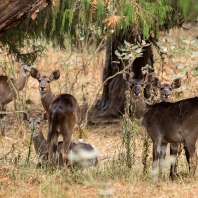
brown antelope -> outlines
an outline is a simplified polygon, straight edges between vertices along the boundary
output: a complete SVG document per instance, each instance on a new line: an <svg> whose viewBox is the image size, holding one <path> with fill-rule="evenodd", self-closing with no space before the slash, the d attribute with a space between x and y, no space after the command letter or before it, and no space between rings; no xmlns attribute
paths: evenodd
<svg viewBox="0 0 198 198"><path fill-rule="evenodd" d="M46 76L41 77L39 72L36 68L32 68L30 74L31 72L31 76L39 81L39 87L40 95L43 107L47 111L49 120L48 119L49 126L49 130L47 139L48 149L48 157L51 158L51 153L55 153L56 153L58 144L58 137L60 133L63 137L63 148L61 152L62 157L64 164L65 166L66 164L66 154L67 152L72 139L72 137L76 123L80 123L80 108L77 101L75 97L69 94L61 94L55 97L51 90L50 83L52 81L57 80L60 76L60 72L59 70L55 70L55 71L51 73L50 77ZM53 154L53 158L55 159L57 157Z"/></svg>
<svg viewBox="0 0 198 198"><path fill-rule="evenodd" d="M130 80L132 79L129 79L133 77L133 74L130 78L126 76L126 75L130 76L130 74L126 72L123 75L124 79L132 83L133 81L132 90L133 95L140 96L138 100L135 100L136 98L133 97L132 96L133 107L136 102L136 111L138 111L135 114L136 118L141 118L139 117L144 116L144 120L145 118L144 114L148 108L149 107L145 102L143 94L143 90L141 87L143 83L142 80L136 80L138 79ZM149 81L147 78L146 82L152 82L152 85L160 90L160 101L166 102L170 101L171 96L172 94L172 90L179 88L181 85L181 78L177 78L173 81L171 85L169 84L161 84L160 80L152 73L151 73L149 78L151 79ZM175 156L177 156L179 143L171 143L170 146L170 155ZM174 174L175 176L176 169L176 165L175 163L171 163L170 177L173 178ZM152 120L152 116L150 119L150 116L148 120L151 129L153 125L153 123L155 123L155 120ZM157 111L158 116L161 116L159 115L163 114L163 109L159 109L159 111ZM189 161L188 153L185 146L184 147L186 154L187 161ZM165 156L165 152L164 155L162 157L164 160ZM160 172L161 174L162 170L160 167ZM133 100L135 101L134 103L133 101Z"/></svg>
<svg viewBox="0 0 198 198"><path fill-rule="evenodd" d="M98 157L96 156L96 152L95 150L90 144L82 142L72 142L69 148L69 151L67 157L67 165L71 164L78 167L96 166L98 162ZM22 119L28 122L33 133L33 142L36 153L38 154L41 161L38 165L45 167L46 161L47 147L47 143L46 139L43 134L42 131L44 121L47 120L47 114L46 112L42 113L42 117L41 119L35 118L31 118L30 120L29 114L26 112L22 112ZM62 149L63 145L63 141L59 141L58 144L58 149L57 149L60 156L60 152ZM62 160L58 160L56 164L58 166L63 166ZM84 153L81 152L86 152L86 154L85 158L81 157L78 156ZM80 158L76 159L75 160L75 156Z"/></svg>
<svg viewBox="0 0 198 198"><path fill-rule="evenodd" d="M170 84L161 84L159 78L155 77L155 78L152 84L153 84L153 86L159 89L160 93L160 102L171 102L172 90L179 88L181 85L182 78L178 78L174 79L172 83ZM171 143L170 146L170 156L172 156L174 158L171 164L170 174L170 178L173 179L175 175L176 171L176 157L178 152L179 144L180 143ZM160 166L160 170L159 171L161 176L162 171L163 163L166 153L165 150L163 154L161 157L162 158L159 163L160 163L159 168ZM162 115L163 113L163 109L160 109L157 113L159 117L161 112ZM188 160L188 155L185 145L184 147L186 154L187 162ZM152 116L148 118L151 120L154 118ZM155 122L155 120L151 121L154 122Z"/></svg>
<svg viewBox="0 0 198 198"><path fill-rule="evenodd" d="M134 114L137 119L141 119L144 114L146 109L146 105L143 91L145 86L153 81L155 77L155 73L154 72L146 75L145 80L141 79L133 79L135 73L131 72L130 73L126 71L124 72L123 73L123 77L130 86L131 87L132 99L132 109Z"/></svg>
<svg viewBox="0 0 198 198"><path fill-rule="evenodd" d="M74 131L75 126L78 121L79 123L79 106L77 101L75 97L69 94L61 94L56 96L52 102L49 107L48 114L48 126L49 126L47 139L48 149L48 156L51 157L51 153L55 153L57 151L58 143L58 137L60 133L63 137L63 147L60 153L63 161L64 166L66 166L66 153L67 153L72 140L72 138ZM56 156L54 156L55 158L56 160ZM52 163L53 165L53 160Z"/></svg>
<svg viewBox="0 0 198 198"><path fill-rule="evenodd" d="M51 82L56 80L59 79L60 75L60 71L58 70L53 71L49 77L45 75L43 76L41 76L39 71L35 68L31 68L31 69L30 73L32 77L38 80L39 84L39 89L41 101L44 108L47 113L49 109L49 106L55 97L56 96L52 93L50 84ZM81 117L80 107L78 106L76 110L77 119L77 123L80 123L80 115Z"/></svg>
<svg viewBox="0 0 198 198"><path fill-rule="evenodd" d="M154 105L149 106L147 111L144 115L142 122L153 142L153 170L155 173L159 164L159 172L161 176L163 161L165 157L167 144L170 143L175 146L175 149L172 149L172 155L176 156L179 143L183 143L185 146L186 157L189 165L189 172L190 178L194 176L197 164L196 160L197 156L195 149L196 149L196 144L198 132L198 128L196 123L198 116L198 99L197 97L191 98L179 101L174 103L164 102L158 103ZM174 163L170 175L172 180L175 173L173 167L176 165ZM180 80L176 81L180 83Z"/></svg>
<svg viewBox="0 0 198 198"><path fill-rule="evenodd" d="M31 76L34 78L38 80L39 84L39 89L41 101L44 108L46 112L48 112L49 106L53 100L55 96L52 92L51 89L50 84L51 82L56 80L59 79L60 75L60 71L58 70L53 71L49 77L45 75L43 76L41 76L39 71L35 68L32 68L30 72Z"/></svg>
<svg viewBox="0 0 198 198"><path fill-rule="evenodd" d="M23 66L21 69L19 76L17 79L14 79L10 78L11 82L9 82L9 80L8 76L0 76L0 111L6 111L6 108L7 104L14 100L16 97L16 91L21 91L24 87L26 83L30 69L30 67L24 63L20 62ZM2 131L2 135L6 135L4 133L4 124L2 120L5 116L5 114L1 114L0 117L2 128L1 126Z"/></svg>
<svg viewBox="0 0 198 198"><path fill-rule="evenodd" d="M174 79L171 85L166 83L167 84L161 84L160 80L158 79L160 78L155 77L153 81L152 85L158 88L160 92L160 102L170 102L172 93L172 90L179 88L181 85L181 78L178 78Z"/></svg>

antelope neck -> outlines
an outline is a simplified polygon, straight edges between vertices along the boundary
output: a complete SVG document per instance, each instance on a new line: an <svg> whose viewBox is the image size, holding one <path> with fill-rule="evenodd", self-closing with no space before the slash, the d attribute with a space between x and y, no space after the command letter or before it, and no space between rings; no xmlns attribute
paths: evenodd
<svg viewBox="0 0 198 198"><path fill-rule="evenodd" d="M28 75L22 70L24 69L22 69L19 75L18 79L16 79L16 81L14 83L15 86L18 91L20 91L24 88L26 81Z"/></svg>
<svg viewBox="0 0 198 198"><path fill-rule="evenodd" d="M45 110L48 112L49 106L54 98L55 97L52 93L51 90L50 92L44 93L45 94L40 93L40 96L42 104Z"/></svg>

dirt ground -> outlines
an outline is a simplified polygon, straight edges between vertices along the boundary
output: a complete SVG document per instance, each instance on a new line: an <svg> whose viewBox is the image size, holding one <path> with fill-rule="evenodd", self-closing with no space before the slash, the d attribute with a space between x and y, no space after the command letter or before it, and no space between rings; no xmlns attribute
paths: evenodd
<svg viewBox="0 0 198 198"><path fill-rule="evenodd" d="M112 163L119 154L122 143L122 131L123 123L121 119L112 124L102 123L94 125L88 125L88 127L83 129L83 140L91 144L95 149L99 151L99 163L98 167L92 168L90 172L77 172L78 175L65 178L64 173L60 171L50 174L41 169L37 170L35 166L38 161L38 159L33 148L31 154L31 165L27 167L23 166L23 162L27 157L28 146L30 138L29 127L21 120L20 115L8 115L5 120L6 126L5 137L0 138L0 197L18 198L27 197L33 198L54 197L83 198L108 197L123 198L145 198L149 197L154 198L163 198L182 197L193 198L198 196L198 176L197 173L194 180L188 179L186 162L182 153L179 159L179 175L175 182L170 181L168 177L168 169L167 166L163 178L159 182L153 183L151 179L151 147L150 145L149 164L149 171L145 176L142 172L143 167L141 159L142 155L142 145L141 138L137 139L136 158L135 165L130 169L122 168L125 162L120 160L118 167L114 167ZM69 93L75 95L84 113L93 104L102 92L101 88L102 72L106 53L102 52L97 55L93 56L89 54L81 54L75 53L71 56L66 52L64 53L58 49L49 48L44 56L37 61L34 65L41 73L41 75L49 75L54 69L60 69L61 75L60 79L51 83L51 87L54 94L63 93ZM32 117L39 117L43 110L40 99L37 80L29 77L27 85L20 94L20 100L17 101L18 108L28 111ZM12 111L15 107L13 102L8 105L8 111ZM79 140L79 133L77 130L74 137L75 142ZM47 129L46 124L43 130L46 137ZM144 128L139 130L144 132ZM79 179L71 179L75 177Z"/></svg>

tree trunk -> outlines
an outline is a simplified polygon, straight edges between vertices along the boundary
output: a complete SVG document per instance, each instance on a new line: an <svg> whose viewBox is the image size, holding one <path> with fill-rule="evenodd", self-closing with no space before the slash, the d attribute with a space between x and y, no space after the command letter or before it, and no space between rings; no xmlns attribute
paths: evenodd
<svg viewBox="0 0 198 198"><path fill-rule="evenodd" d="M48 5L50 2L50 0L5 0L7 1L0 0L0 35L7 30L20 24L23 20L29 16L34 20L36 17L38 12Z"/></svg>
<svg viewBox="0 0 198 198"><path fill-rule="evenodd" d="M111 122L118 119L124 112L126 84L125 80L123 78L122 74L117 74L114 78L109 80L104 86L102 95L95 105L91 110L89 114L89 123ZM119 46L123 45L124 41L125 40L130 43L136 44L137 42L141 42L141 37L138 35L134 37L133 31L128 32L130 33L124 35L120 35L113 37L107 42L106 53L106 59L104 68L103 73L103 82L109 77L113 75L124 68L124 66L115 54L114 52L118 49ZM142 68L148 64L153 68L153 52L150 44L149 46L144 48L143 57L135 59L131 68L135 75L134 78L137 79L143 79ZM145 97L148 98L148 92L145 91ZM120 62L120 64L115 63L111 61Z"/></svg>

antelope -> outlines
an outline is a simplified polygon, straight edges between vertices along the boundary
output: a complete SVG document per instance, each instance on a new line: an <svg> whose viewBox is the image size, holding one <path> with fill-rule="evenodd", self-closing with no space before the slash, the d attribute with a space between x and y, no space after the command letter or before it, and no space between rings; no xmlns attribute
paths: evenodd
<svg viewBox="0 0 198 198"><path fill-rule="evenodd" d="M155 78L152 84L155 87L159 89L160 93L160 102L170 102L172 93L172 90L179 88L181 85L181 78L175 78L171 84L161 84L159 78L155 77ZM173 181L176 171L176 159L175 161L178 151L179 143L171 143L170 146L170 156L173 156L174 160L171 164L170 173L170 177ZM164 153L160 162L160 169L159 171L161 176L162 172L163 160L164 160L166 153ZM161 107L160 110L158 109L157 113L159 117L161 115L159 114L163 114L163 110ZM188 154L185 146L184 144L184 148L187 160L188 162ZM151 120L154 118L152 116L148 118ZM152 123L156 120L150 122L152 122Z"/></svg>
<svg viewBox="0 0 198 198"><path fill-rule="evenodd" d="M67 153L72 140L72 138L74 131L75 126L78 121L79 123L79 106L77 101L75 97L69 94L61 94L56 96L52 102L49 107L48 114L48 134L47 138L48 152L48 157L51 157L51 153L55 153L55 156L52 158L52 164L54 159L53 158L56 157L56 153L58 145L58 137L60 133L63 137L63 147L60 153L63 161L63 165L66 166L66 153Z"/></svg>
<svg viewBox="0 0 198 198"><path fill-rule="evenodd" d="M174 79L172 83L170 84L161 84L160 80L158 79L160 78L155 77L152 83L153 86L159 89L160 93L160 101L158 102L170 102L171 98L170 100L172 94L172 90L179 88L181 85L181 78L178 78Z"/></svg>
<svg viewBox="0 0 198 198"><path fill-rule="evenodd" d="M129 86L130 84L132 96L132 109L134 114L137 119L141 119L145 112L146 108L146 103L144 97L144 92L143 94L144 88L147 84L151 84L155 77L155 73L150 73L146 75L145 80L141 79L133 79L134 75L134 73L132 72L130 73L126 71L124 72L123 73L123 77L126 81Z"/></svg>
<svg viewBox="0 0 198 198"><path fill-rule="evenodd" d="M69 151L67 157L67 165L71 164L77 167L84 168L82 167L92 166L96 166L98 163L98 157L96 156L96 152L95 150L90 144L82 142L72 142L69 148ZM40 162L38 165L39 166L45 167L46 162L47 148L47 141L42 132L43 125L45 120L47 120L47 113L45 112L42 113L41 119L37 118L30 118L29 114L26 112L22 112L22 119L27 122L30 126L30 128L33 133L33 142L36 153L39 156ZM63 146L63 141L59 141L57 149L59 156ZM73 159L76 155L77 157L82 154L84 154L81 152L86 152L87 155L86 155L84 159L80 157L77 159ZM60 160L56 162L56 166L63 166L63 164L61 160Z"/></svg>
<svg viewBox="0 0 198 198"><path fill-rule="evenodd" d="M6 113L6 108L7 104L14 100L16 97L16 91L20 91L24 88L29 75L30 68L27 64L20 62L23 66L21 69L19 76L17 79L9 79L8 76L0 76L0 111L5 111ZM5 135L4 132L5 127L3 121L4 116L5 118L5 114L1 114L0 116L1 124L1 132L3 136ZM11 80L11 82L8 81Z"/></svg>
<svg viewBox="0 0 198 198"><path fill-rule="evenodd" d="M132 96L132 102L134 107L134 103L136 103L136 110L135 115L138 119L143 116L144 121L145 117L148 113L147 112L145 116L145 113L149 108L144 99L143 92L143 88L141 91L140 89L143 83L142 80L136 80L138 79L131 80L133 76L132 74L125 72L125 74L123 74L124 79L131 83L133 83L132 90L133 95L134 95L139 96L138 100L135 100L134 96ZM149 78L148 82L152 82L152 85L160 90L160 102L170 102L170 99L172 94L172 90L179 88L181 85L181 78L177 78L173 80L172 84L161 84L159 78L155 77L155 73L151 73L150 75L145 78ZM170 153L173 157L177 156L179 143L171 143L170 146ZM175 163L171 163L170 176L172 179L175 174L176 170L176 165ZM146 116L150 118L148 118L148 127L152 128L153 127L153 123L155 123L155 120L152 120L152 117ZM162 113L163 115L163 110L161 107L156 113L157 113L159 117ZM189 161L188 156L189 156L187 152L185 145L184 147L186 154L187 161ZM164 160L165 156L165 152L162 157ZM160 174L161 174L162 170L160 167ZM145 126L146 130L148 129ZM128 77L125 76L128 75ZM159 166L162 167L162 163L161 166Z"/></svg>
<svg viewBox="0 0 198 198"><path fill-rule="evenodd" d="M167 144L170 143L175 147L172 151L172 155L176 156L177 152L178 144L182 142L185 146L184 148L185 150L186 156L189 167L189 175L192 179L194 176L197 164L196 160L197 156L195 149L196 149L196 144L198 133L198 128L196 123L198 116L198 99L196 96L195 98L191 98L172 103L167 102L163 102L152 105L148 107L148 111L144 115L143 120L143 124L152 140L153 144L153 172L156 173L157 168L159 165L159 175L161 176L162 171L162 167L163 161L165 157ZM170 175L172 179L175 173L174 167L176 166L174 162L172 168ZM181 82L179 80L175 82Z"/></svg>
<svg viewBox="0 0 198 198"><path fill-rule="evenodd" d="M51 92L50 82L56 80L60 77L60 71L56 70L51 73L50 77L46 76L41 77L39 72L36 68L32 68L30 73L32 77L39 81L39 90L42 104L44 108L48 114L48 134L47 138L48 152L47 158L51 158L51 153L53 153L53 159L57 158L54 155L56 153L58 144L58 137L60 133L63 137L63 148L61 152L62 157L64 166L66 165L66 154L72 139L72 137L76 123L80 124L80 108L77 101L75 97L69 94L61 94L56 96Z"/></svg>
<svg viewBox="0 0 198 198"><path fill-rule="evenodd" d="M52 93L50 84L51 82L56 80L59 79L60 75L60 71L58 70L53 71L49 77L45 75L43 76L41 76L39 71L35 68L32 68L30 72L31 76L36 79L38 80L39 84L39 89L41 101L44 108L46 112L48 112L49 106L53 100L55 96L53 93Z"/></svg>

